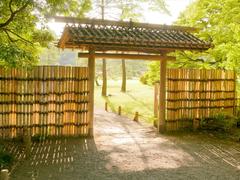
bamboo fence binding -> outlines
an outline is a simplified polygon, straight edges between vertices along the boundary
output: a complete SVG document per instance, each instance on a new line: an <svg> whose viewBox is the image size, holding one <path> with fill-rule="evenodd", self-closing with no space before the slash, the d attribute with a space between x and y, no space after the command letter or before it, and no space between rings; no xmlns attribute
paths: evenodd
<svg viewBox="0 0 240 180"><path fill-rule="evenodd" d="M235 113L236 104L236 74L232 71L197 69L167 69L167 92L166 96L167 100L166 125L166 129L170 131L179 130L177 129L193 127L193 121L196 126L196 121L199 121L203 118L209 118L216 115L217 113L222 112L232 115ZM158 109L159 103L157 98L159 91L159 83L157 83L155 89L156 90L155 95L154 109ZM155 112L156 115L159 114Z"/></svg>
<svg viewBox="0 0 240 180"><path fill-rule="evenodd" d="M16 70L18 69L6 70L0 67L0 134L2 138L12 138L22 136L24 129L28 129L32 136L36 135L47 136L87 136L88 132L88 111L87 107L89 90L87 85L88 79L88 68L84 67L71 67L49 66L37 66L30 71Z"/></svg>

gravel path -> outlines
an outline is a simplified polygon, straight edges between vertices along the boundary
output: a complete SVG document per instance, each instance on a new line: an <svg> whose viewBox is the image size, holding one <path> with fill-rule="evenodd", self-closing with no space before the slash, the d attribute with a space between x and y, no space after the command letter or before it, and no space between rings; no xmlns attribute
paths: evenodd
<svg viewBox="0 0 240 180"><path fill-rule="evenodd" d="M26 180L30 179L45 180L76 180L81 179L85 180L90 179L107 179L111 180L120 179L144 179L164 179L180 179L184 180L203 179L209 180L230 179L240 179L240 144L223 141L204 135L193 135L177 136L157 135L153 128L144 126L125 118L99 110L97 110L95 120L95 139L72 139L50 140L40 143L33 144L33 150L30 158L23 162L12 172L11 179L15 179Z"/></svg>

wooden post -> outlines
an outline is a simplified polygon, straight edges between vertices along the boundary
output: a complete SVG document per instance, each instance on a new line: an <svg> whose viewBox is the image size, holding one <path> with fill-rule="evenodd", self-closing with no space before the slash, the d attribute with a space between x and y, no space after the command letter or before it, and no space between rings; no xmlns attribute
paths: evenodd
<svg viewBox="0 0 240 180"><path fill-rule="evenodd" d="M193 129L195 132L198 128L199 130L200 125L200 121L196 119L193 119Z"/></svg>
<svg viewBox="0 0 240 180"><path fill-rule="evenodd" d="M105 111L108 111L108 104L109 103L105 102Z"/></svg>
<svg viewBox="0 0 240 180"><path fill-rule="evenodd" d="M157 125L158 125L158 131L160 132L164 132L166 130L166 126L165 122L166 118L166 62L167 64L166 60L161 60L160 63L160 86L159 91L160 89L159 96L159 117Z"/></svg>
<svg viewBox="0 0 240 180"><path fill-rule="evenodd" d="M1 175L0 179L3 180L9 180L9 171L6 169L2 169L1 171Z"/></svg>
<svg viewBox="0 0 240 180"><path fill-rule="evenodd" d="M158 106L159 102L159 82L156 82L154 86L154 121L153 123L154 127L158 127L157 125L157 121L156 119L158 118L159 110L159 104Z"/></svg>
<svg viewBox="0 0 240 180"><path fill-rule="evenodd" d="M235 70L234 73L234 102L233 115L237 116L237 109L238 103L237 92L236 88L237 90L237 75Z"/></svg>
<svg viewBox="0 0 240 180"><path fill-rule="evenodd" d="M134 121L137 122L139 121L139 113L137 111L135 114Z"/></svg>
<svg viewBox="0 0 240 180"><path fill-rule="evenodd" d="M121 115L121 106L119 106L118 109L118 115Z"/></svg>
<svg viewBox="0 0 240 180"><path fill-rule="evenodd" d="M158 93L159 90L158 85L159 87L159 83L155 83L154 88L154 117L157 118L158 116L158 101L159 91Z"/></svg>
<svg viewBox="0 0 240 180"><path fill-rule="evenodd" d="M29 157L31 153L31 138L30 129L26 127L24 127L23 140L25 148L26 158L30 158Z"/></svg>
<svg viewBox="0 0 240 180"><path fill-rule="evenodd" d="M88 85L89 89L89 97L88 110L89 132L89 137L93 137L93 129L94 111L94 89L95 71L95 52L93 48L90 48L89 51L88 67L89 77Z"/></svg>

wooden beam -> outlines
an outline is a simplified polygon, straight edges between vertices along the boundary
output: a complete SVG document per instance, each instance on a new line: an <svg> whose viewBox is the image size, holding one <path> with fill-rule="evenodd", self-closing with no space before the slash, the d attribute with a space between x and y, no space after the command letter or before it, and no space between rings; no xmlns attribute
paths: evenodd
<svg viewBox="0 0 240 180"><path fill-rule="evenodd" d="M94 89L95 71L95 50L92 48L89 49L88 63L89 81L88 80L89 94L88 112L89 126L89 137L93 137L93 130L94 112Z"/></svg>
<svg viewBox="0 0 240 180"><path fill-rule="evenodd" d="M165 61L160 61L160 86L159 91L160 89L159 96L159 117L157 125L158 125L158 131L161 132L165 132L166 128L166 122L165 124L166 118L166 77L167 79L166 75L167 73L166 68L167 62Z"/></svg>
<svg viewBox="0 0 240 180"><path fill-rule="evenodd" d="M63 49L65 48L66 41L67 42L69 39L69 34L67 30L65 28L64 31L60 40L59 41L59 47Z"/></svg>
<svg viewBox="0 0 240 180"><path fill-rule="evenodd" d="M155 61L166 60L170 60L172 61L176 59L175 57L171 56L154 55L150 55L136 54L120 54L100 53L96 53L95 56L95 58L102 59L102 58L111 59L117 59L121 60L123 59L140 60L148 60ZM90 54L88 53L78 53L78 57L81 58L89 58Z"/></svg>
<svg viewBox="0 0 240 180"><path fill-rule="evenodd" d="M107 20L97 19L81 18L73 17L55 16L47 16L48 19L54 19L56 23L57 22L65 23L82 24L96 25L113 26L130 27L144 28L155 29L159 29L164 30L162 29L171 30L175 30L187 32L195 32L199 30L196 28L182 26L168 25L153 24L145 23L141 23L129 21L117 21Z"/></svg>
<svg viewBox="0 0 240 180"><path fill-rule="evenodd" d="M212 46L205 44L207 45L194 45L183 47L152 47L152 48L146 45L147 46L138 46L138 47L125 44L124 47L119 44L113 45L112 46L104 44L98 43L97 44L91 43L87 44L83 42L76 43L70 42L66 42L65 44L65 48L67 48L72 49L72 48L76 49L80 49L84 50L88 48L90 45L94 44L96 52L97 51L102 51L100 52L107 51L114 51L133 52L139 52L148 53L159 54L159 52L173 52L177 50L184 51L182 50L197 51L204 51L210 48ZM59 47L59 46L60 45L56 46Z"/></svg>
<svg viewBox="0 0 240 180"><path fill-rule="evenodd" d="M158 48L140 47L133 47L127 46L123 47L117 46L107 46L103 45L99 44L101 45L94 45L96 53L97 52L105 52L105 53L114 51L130 53L140 53L155 54L159 54L166 53L175 52L175 50L179 50L178 49L165 48ZM80 49L84 51L88 50L90 45L88 44L78 44L68 43L69 42L65 43L65 48L72 49L72 48L76 49ZM182 50L183 49L179 49L180 50ZM57 47L59 47L58 45Z"/></svg>

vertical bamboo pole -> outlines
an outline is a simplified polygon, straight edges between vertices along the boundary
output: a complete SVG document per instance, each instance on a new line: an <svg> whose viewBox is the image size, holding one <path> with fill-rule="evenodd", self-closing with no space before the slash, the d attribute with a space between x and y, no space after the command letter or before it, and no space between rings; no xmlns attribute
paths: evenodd
<svg viewBox="0 0 240 180"><path fill-rule="evenodd" d="M90 71L89 73L89 68L85 68L83 72L84 72L84 77L86 77L84 81L83 82L83 91L87 92L88 90L88 93L90 90L88 89L90 89L88 84L89 82L88 83L88 78ZM88 103L83 103L83 104L82 108L86 111L83 113L84 121L84 122L88 122L88 118L89 114L88 109ZM82 126L83 131L84 129L84 134L87 135L88 135L88 127L90 126ZM85 96L84 97L84 102L86 102L90 95L89 94L89 93Z"/></svg>
<svg viewBox="0 0 240 180"><path fill-rule="evenodd" d="M79 120L80 124L86 123L85 120L84 116L85 114L84 112L85 108L82 103L83 100L84 102L85 98L85 94L80 94L79 97L78 102L79 100L78 106ZM83 92L85 91L83 78L85 78L85 71L81 68L80 70L79 68L78 77L82 79L79 82L79 90L80 88L79 92ZM79 135L83 135L85 132L85 128L84 131L82 131L83 127L82 129L83 126L79 126L78 129L78 131Z"/></svg>
<svg viewBox="0 0 240 180"><path fill-rule="evenodd" d="M89 51L89 57L88 61L89 75L88 85L89 89L89 96L88 109L89 113L88 114L89 130L88 135L91 137L93 137L93 129L94 111L94 88L95 70L95 52L93 48L90 48Z"/></svg>
<svg viewBox="0 0 240 180"><path fill-rule="evenodd" d="M159 112L158 127L158 131L160 132L164 132L166 128L165 127L166 113L165 115L166 109L166 64L167 64L166 60L161 60L160 63L160 85L159 102Z"/></svg>

